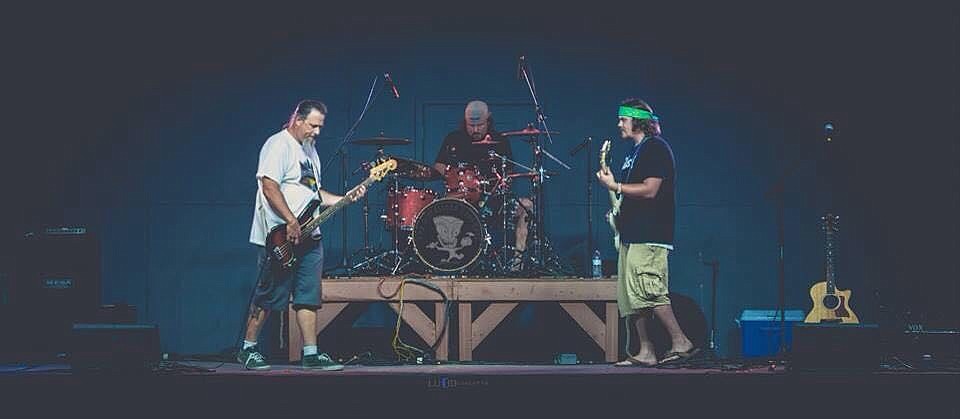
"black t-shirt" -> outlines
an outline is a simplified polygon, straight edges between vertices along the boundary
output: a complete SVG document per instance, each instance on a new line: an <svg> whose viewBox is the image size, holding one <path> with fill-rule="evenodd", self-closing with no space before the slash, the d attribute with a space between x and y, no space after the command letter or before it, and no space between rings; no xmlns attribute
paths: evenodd
<svg viewBox="0 0 960 419"><path fill-rule="evenodd" d="M453 165L460 163L471 163L477 166L483 175L491 174L491 168L495 165L499 167L499 160L495 161L485 160L489 157L488 150L493 150L497 153L512 159L512 151L508 140L499 136L495 133L490 133L494 140L499 140L500 144L473 144L472 139L464 129L459 129L448 134L444 139L436 158L434 162ZM510 166L508 163L508 171Z"/></svg>
<svg viewBox="0 0 960 419"><path fill-rule="evenodd" d="M655 243L673 245L675 220L675 185L676 173L673 153L668 143L660 137L647 137L641 144L635 145L624 161L620 178L622 183L640 183L647 178L654 177L663 179L656 195L653 199L624 197L617 222L621 243Z"/></svg>

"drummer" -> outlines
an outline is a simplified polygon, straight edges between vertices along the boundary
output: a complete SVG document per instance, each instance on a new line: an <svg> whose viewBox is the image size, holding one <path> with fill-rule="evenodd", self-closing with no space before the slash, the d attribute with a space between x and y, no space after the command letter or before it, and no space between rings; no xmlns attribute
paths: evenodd
<svg viewBox="0 0 960 419"><path fill-rule="evenodd" d="M473 164L479 171L479 176L490 181L493 170L500 171L500 159L491 159L489 153L490 149L500 155L512 158L512 152L509 142L504 140L496 133L492 116L487 104L483 101L473 100L466 105L463 122L459 129L451 132L445 137L434 163L434 168L442 174L446 172L448 167L455 167L459 164ZM516 216L515 245L516 253L511 264L514 269L518 270L522 254L526 248L528 219L524 215L525 211L515 211ZM528 198L524 197L519 200L527 209L532 208L532 201ZM497 142L494 144L483 144L486 142Z"/></svg>

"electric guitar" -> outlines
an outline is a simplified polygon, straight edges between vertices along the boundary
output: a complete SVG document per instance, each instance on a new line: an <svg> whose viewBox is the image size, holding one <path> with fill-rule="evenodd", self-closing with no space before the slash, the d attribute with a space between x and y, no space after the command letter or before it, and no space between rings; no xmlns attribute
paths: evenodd
<svg viewBox="0 0 960 419"><path fill-rule="evenodd" d="M271 229L266 238L266 246L271 258L282 267L286 269L291 267L296 262L295 245L287 240L286 233L287 224L281 224ZM350 204L350 200L345 197L336 203L317 213L317 210L322 202L318 200L312 200L297 218L300 224L300 231L302 236L308 235L342 208ZM368 177L360 184L367 188L373 183L380 180L388 173L397 168L397 162L393 158L380 163L371 169Z"/></svg>
<svg viewBox="0 0 960 419"><path fill-rule="evenodd" d="M810 290L813 307L805 319L805 323L835 322L840 323L859 323L859 319L850 308L849 303L851 290L837 290L836 285L836 274L835 267L837 247L837 237L839 233L839 216L828 213L821 218L822 228L825 234L825 281L814 283Z"/></svg>
<svg viewBox="0 0 960 419"><path fill-rule="evenodd" d="M611 204L611 208L605 215L606 220L613 232L613 238L615 249L620 250L620 237L616 222L616 216L619 214L622 200L615 191L608 191ZM607 163L607 158L611 145L611 139L605 139L601 147L600 154L600 168L604 171L609 171L609 167Z"/></svg>

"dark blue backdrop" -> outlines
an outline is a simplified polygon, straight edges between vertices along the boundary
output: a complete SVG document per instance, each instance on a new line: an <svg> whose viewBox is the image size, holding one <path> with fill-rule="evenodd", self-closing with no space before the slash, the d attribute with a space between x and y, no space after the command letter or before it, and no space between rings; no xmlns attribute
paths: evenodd
<svg viewBox="0 0 960 419"><path fill-rule="evenodd" d="M848 7L824 12L806 8L776 12L758 9L661 10L643 27L627 12L614 16L558 14L533 25L523 18L446 16L290 18L279 13L149 10L147 21L131 21L132 10L110 9L106 15L79 8L53 18L52 28L15 47L24 66L13 69L16 133L3 160L10 193L3 209L7 244L33 228L65 224L88 225L102 241L103 302L126 302L138 306L140 321L160 324L165 351L211 354L233 343L255 275L254 246L248 245L258 148L276 130L301 98L323 99L331 109L317 148L325 162L358 114L374 78L389 71L400 87L401 100L379 95L359 128L359 138L381 133L415 140L395 153L431 163L444 133L457 126L464 102L478 97L489 102L501 130L521 128L535 118L526 86L516 78L517 56L526 54L551 128L562 132L548 149L571 165L548 183L548 232L564 257L582 265L586 233L585 158L596 160L596 148L572 158L567 152L586 137L616 137L616 103L627 95L646 98L663 118L664 135L674 147L680 171L676 250L671 259L671 289L694 299L709 314L710 271L701 258L721 261L717 312L722 348L727 349L726 332L743 308L774 308L777 303L777 236L774 200L765 192L785 173L786 307L808 309L807 287L821 278L823 253L818 218L831 205L842 217L840 284L854 291L852 302L862 320L876 322L910 308L944 324L956 324L956 247L957 173L954 123L956 119L957 30L955 10L928 6L908 10ZM353 205L324 228L328 267L362 246L360 207ZM607 206L605 193L594 191L595 242L606 259L616 258L600 216ZM837 174L826 172L821 149L824 121L836 123ZM371 241L387 238L378 217L385 196L380 187L372 192ZM339 193L344 180L336 163L323 170L323 186ZM349 172L374 153L372 147L347 146ZM530 150L518 141L513 147L520 161L529 161ZM347 248L342 247L341 216L348 221ZM619 143L613 157L619 163L626 146ZM932 304L916 309L918 298L933 299Z"/></svg>

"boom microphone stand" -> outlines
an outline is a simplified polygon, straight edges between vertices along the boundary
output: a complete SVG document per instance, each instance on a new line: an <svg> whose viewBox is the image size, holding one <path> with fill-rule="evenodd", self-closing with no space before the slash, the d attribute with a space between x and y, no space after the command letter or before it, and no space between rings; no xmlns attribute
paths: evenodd
<svg viewBox="0 0 960 419"><path fill-rule="evenodd" d="M383 78L384 83L377 83L382 79L378 76L374 78L364 105L359 116L348 131L344 135L333 154L323 167L330 166L336 157L340 155L341 161L341 174L345 193L349 186L347 182L345 154L344 147L356 134L356 131L363 118L376 98L384 88L386 84L389 84L386 73ZM347 260L346 240L346 214L340 214L342 221L343 235L342 239L343 251L343 259L340 266L334 268L334 270L341 269L345 269L348 276L351 274L352 270Z"/></svg>
<svg viewBox="0 0 960 419"><path fill-rule="evenodd" d="M538 267L542 273L545 269L544 246L546 240L544 232L544 201L545 193L544 189L545 173L543 165L543 155L547 156L570 171L571 167L567 165L548 152L543 146L539 135L531 135L531 142L534 149L534 166L538 175L534 180L533 185L535 189L536 199L533 206L536 217L536 226L534 230L535 242L535 256ZM535 106L535 112L537 116L537 122L545 133L550 144L554 144L546 122L547 118L544 114L536 93L535 83L531 80L529 69L526 63L525 56L519 58L518 74L525 81Z"/></svg>

